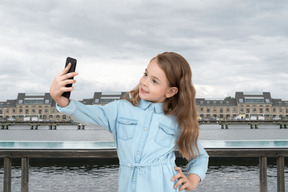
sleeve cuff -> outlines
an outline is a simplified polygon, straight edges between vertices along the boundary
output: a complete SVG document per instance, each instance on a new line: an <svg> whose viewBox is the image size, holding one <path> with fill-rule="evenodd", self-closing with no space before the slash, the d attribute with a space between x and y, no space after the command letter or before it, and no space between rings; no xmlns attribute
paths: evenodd
<svg viewBox="0 0 288 192"><path fill-rule="evenodd" d="M188 176L190 174L195 174L199 176L202 182L206 176L206 172L199 167L194 167L188 172Z"/></svg>
<svg viewBox="0 0 288 192"><path fill-rule="evenodd" d="M74 113L76 109L76 105L77 105L75 101L74 100L70 100L69 104L65 107L60 107L56 102L56 108L59 112L64 113L68 115L70 115Z"/></svg>

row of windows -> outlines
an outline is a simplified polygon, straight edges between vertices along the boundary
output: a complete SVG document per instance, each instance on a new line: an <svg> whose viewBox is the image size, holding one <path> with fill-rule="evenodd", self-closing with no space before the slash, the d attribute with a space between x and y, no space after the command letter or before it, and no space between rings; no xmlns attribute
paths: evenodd
<svg viewBox="0 0 288 192"><path fill-rule="evenodd" d="M119 100L121 98L119 97L109 97L105 98L106 97L99 99L95 99L94 102L97 103L103 103L101 104L105 103L109 103L112 102L116 100Z"/></svg>
<svg viewBox="0 0 288 192"><path fill-rule="evenodd" d="M239 103L244 103L245 100L245 103L264 103L264 98L260 97L262 98L249 98L241 99L243 98L239 99ZM270 103L270 99L265 99L266 104L267 103Z"/></svg>
<svg viewBox="0 0 288 192"><path fill-rule="evenodd" d="M248 104L244 104L246 105L241 104L240 107L271 107L271 105L261 105L263 104L258 105L252 104L254 105L250 104L251 105Z"/></svg>
<svg viewBox="0 0 288 192"><path fill-rule="evenodd" d="M252 113L260 112L258 113L263 113L263 108L252 108L251 111L249 107L248 106L245 111L245 108L242 107L238 110L242 113L250 113L254 112ZM222 108L213 108L213 113L214 112L220 111L218 112L223 113L225 110L225 112L229 112L231 111L230 108L226 108L226 110ZM274 108L272 109L273 113L286 111L287 114L288 112L288 108L287 108L283 110L283 108ZM205 111L203 107L201 107L200 110L200 112L202 112L206 111L208 113L212 112L212 110L210 108L206 108L206 109ZM232 107L232 112L236 113L237 112L237 108L235 106L233 109ZM265 108L265 112L269 113L270 112L270 108Z"/></svg>
<svg viewBox="0 0 288 192"><path fill-rule="evenodd" d="M284 111L286 111L286 113L288 113L288 108L286 108L286 110L285 109L283 110L283 108L278 108L278 111L277 108L274 108L272 109L273 113L279 112L282 113ZM251 112L255 112L253 113L257 112L257 108L253 108L251 111ZM265 111L267 113L271 112L270 111L270 108L266 108ZM246 113L250 113L250 109L251 108L246 108ZM263 108L259 108L259 113L263 113ZM240 112L244 112L244 109L242 108L240 108Z"/></svg>
<svg viewBox="0 0 288 192"><path fill-rule="evenodd" d="M208 114L200 114L200 117L204 120L203 118L209 118L207 119L216 118L224 119L222 118L229 119L233 119L239 115L235 114L231 115L229 114L225 114L227 115L221 114L212 114L214 115ZM280 120L281 119L283 118L288 119L288 115L284 116L283 115L279 115ZM269 119L269 118L271 119L277 116L275 115L272 116L272 117L268 115L265 115L265 117ZM246 118L250 117L248 116L250 115L246 115Z"/></svg>
<svg viewBox="0 0 288 192"><path fill-rule="evenodd" d="M217 101L212 101L206 100L206 104L209 104L207 105L212 104L216 105L217 103ZM224 104L224 101L218 101L219 104L222 105ZM229 101L225 101L225 104L228 105L231 103ZM204 103L204 101L200 101L200 104L203 105Z"/></svg>
<svg viewBox="0 0 288 192"><path fill-rule="evenodd" d="M38 98L40 99L30 99L20 100L19 99L18 104L24 104L22 103L27 104L44 104L44 99L42 98ZM50 102L49 98L48 100L47 98L45 101L45 104L49 104Z"/></svg>
<svg viewBox="0 0 288 192"><path fill-rule="evenodd" d="M43 109L42 111L42 109L34 109L36 108L30 109L32 110L26 108L25 111L26 114L34 113L35 115L35 113L42 114ZM9 112L14 113L16 113L16 109L12 109L11 111L8 109L6 109L6 113L11 113ZM19 109L19 113L23 113L24 110L21 108ZM45 110L44 108L44 112L47 113L49 112L49 110L47 107ZM4 111L0 109L0 114L3 114L4 112ZM55 109L54 107L52 110L52 111L54 114L56 110Z"/></svg>
<svg viewBox="0 0 288 192"><path fill-rule="evenodd" d="M246 113L250 113L250 109L251 108L246 108ZM263 108L259 108L259 113L263 113ZM257 109L255 108L254 107L252 111L251 109L251 111L255 113L256 111L257 113ZM268 108L266 108L265 112L270 112L270 109ZM243 114L244 110L243 108L242 108L240 108L240 112L242 112ZM273 111L276 112L276 111L277 110Z"/></svg>
<svg viewBox="0 0 288 192"><path fill-rule="evenodd" d="M61 119L64 120L68 119L66 115L48 115L50 116L44 115L40 115L36 117L43 120L53 119L57 118L55 119L59 120ZM5 116L0 116L0 120L8 119L11 117L9 116L3 117ZM23 114L22 116L17 116L18 119L24 119L24 118ZM13 116L10 118L17 119L15 118L17 117Z"/></svg>
<svg viewBox="0 0 288 192"><path fill-rule="evenodd" d="M217 108L213 108L213 112L217 112L218 109L219 109L219 112L222 113L224 112L224 109L222 108ZM204 108L202 106L200 109L200 112L204 112ZM211 112L211 110L212 109L208 108L206 110L207 113ZM237 112L237 108L235 108L237 107L233 108L233 112ZM230 108L226 108L226 112L230 112Z"/></svg>
<svg viewBox="0 0 288 192"><path fill-rule="evenodd" d="M231 116L232 115L228 114L224 116L223 114L218 115L216 114L213 115L207 114L208 115L200 114L200 117L203 118L219 118L223 119L225 116L226 119L230 119L231 117ZM237 116L235 113L232 117L235 118Z"/></svg>
<svg viewBox="0 0 288 192"><path fill-rule="evenodd" d="M264 103L264 99L245 99L245 103Z"/></svg>
<svg viewBox="0 0 288 192"><path fill-rule="evenodd" d="M30 114L31 113L36 114L34 113L42 114L42 109L36 109L34 108L30 109L26 108L25 111L26 114ZM255 112L253 113L257 112L257 108L252 108L252 110L251 111L249 107L246 108L246 112L242 106L240 109L241 114L242 113L247 112L245 113ZM223 108L213 108L213 112L215 112L219 109L219 112L222 113L224 112L224 110ZM278 112L283 112L283 108L273 108L274 109L272 109L274 113L277 112L277 109L278 109ZM23 113L24 110L21 107L19 110L19 113ZM259 113L263 113L263 108L259 108ZM46 113L50 112L49 111L48 108L45 108L44 111ZM207 108L206 111L208 113L212 111L210 108ZM202 106L200 109L200 112L204 112L204 108ZM237 112L237 108L235 107L231 110L233 110L233 112ZM265 111L266 112L270 112L270 108L266 108ZM16 110L14 109L12 109L11 113L16 113ZM226 112L230 112L230 108L226 108ZM52 108L52 113L55 113L55 108ZM0 110L0 114L3 114L3 110L1 108ZM9 109L6 109L6 113L8 113L10 112ZM288 108L284 109L286 112L287 114L288 112Z"/></svg>

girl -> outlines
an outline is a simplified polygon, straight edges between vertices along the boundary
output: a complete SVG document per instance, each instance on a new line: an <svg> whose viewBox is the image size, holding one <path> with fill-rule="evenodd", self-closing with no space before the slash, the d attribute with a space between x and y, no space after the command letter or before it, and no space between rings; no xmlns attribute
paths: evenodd
<svg viewBox="0 0 288 192"><path fill-rule="evenodd" d="M120 164L119 173L119 192L174 192L184 190L192 191L196 188L200 181L204 179L208 165L208 156L206 152L198 142L199 128L197 119L197 115L195 99L195 90L192 84L192 75L190 67L188 63L181 55L171 52L165 52L154 57L148 65L137 87L130 92L129 99L127 95L123 100L114 101L104 106L95 105L89 106L73 100L69 100L61 95L63 92L72 91L74 87L68 88L64 85L77 82L68 78L76 76L77 72L66 74L70 67L70 64L58 75L55 78L51 86L50 93L53 99L56 101L58 110L68 115L77 121L85 124L102 126L112 133L116 144ZM175 166L175 154L174 152L177 147L183 156L189 161L187 168L188 176L184 175L181 168Z"/></svg>

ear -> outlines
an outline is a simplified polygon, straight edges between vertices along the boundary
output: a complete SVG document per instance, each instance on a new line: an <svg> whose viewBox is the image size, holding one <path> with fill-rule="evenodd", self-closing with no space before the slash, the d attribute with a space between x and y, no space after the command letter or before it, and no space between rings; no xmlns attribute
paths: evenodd
<svg viewBox="0 0 288 192"><path fill-rule="evenodd" d="M165 93L166 98L169 98L174 96L174 95L178 93L178 88L176 87L169 87L166 94Z"/></svg>

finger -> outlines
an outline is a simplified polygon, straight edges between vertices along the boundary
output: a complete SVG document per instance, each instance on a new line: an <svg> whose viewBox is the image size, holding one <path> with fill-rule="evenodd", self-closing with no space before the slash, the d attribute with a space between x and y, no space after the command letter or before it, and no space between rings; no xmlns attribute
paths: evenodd
<svg viewBox="0 0 288 192"><path fill-rule="evenodd" d="M73 72L69 73L63 74L58 77L60 81L62 81L73 78L79 74L78 72Z"/></svg>
<svg viewBox="0 0 288 192"><path fill-rule="evenodd" d="M76 82L76 80L65 80L67 81L63 81L60 83L59 83L58 87L59 85L59 89L62 93L63 90L63 92L67 92L66 88L70 87L74 87L73 86ZM71 86L68 84L73 84ZM70 86L67 86L68 85Z"/></svg>
<svg viewBox="0 0 288 192"><path fill-rule="evenodd" d="M66 85L71 84L75 84L76 82L76 80L72 79L69 79L65 80L57 80L54 82L53 83L51 87L52 91L54 89L58 90L56 89L60 90L64 87L66 87Z"/></svg>
<svg viewBox="0 0 288 192"><path fill-rule="evenodd" d="M67 63L69 64L64 68L67 69L69 70L71 68L72 64L71 63Z"/></svg>
<svg viewBox="0 0 288 192"><path fill-rule="evenodd" d="M173 181L177 180L180 176L180 174L178 173L174 175L171 180Z"/></svg>
<svg viewBox="0 0 288 192"><path fill-rule="evenodd" d="M181 174L184 175L180 167L174 167L174 170L178 172L175 176L174 174L174 177L170 180L174 181L178 179L180 176L181 178Z"/></svg>
<svg viewBox="0 0 288 192"><path fill-rule="evenodd" d="M184 176L184 174L182 173L178 173L175 175L174 176L171 180L174 181L178 180L177 179L185 177Z"/></svg>
<svg viewBox="0 0 288 192"><path fill-rule="evenodd" d="M76 82L76 80L72 79L68 79L64 81L63 82L64 87L65 86L69 84L75 84Z"/></svg>
<svg viewBox="0 0 288 192"><path fill-rule="evenodd" d="M187 184L186 183L182 185L179 189L179 191L181 191L187 188Z"/></svg>
<svg viewBox="0 0 288 192"><path fill-rule="evenodd" d="M180 186L182 183L183 185L183 181L185 180L181 179L174 185L174 188L176 188Z"/></svg>
<svg viewBox="0 0 288 192"><path fill-rule="evenodd" d="M67 73L71 67L72 65L70 62L60 73L59 75L63 75Z"/></svg>
<svg viewBox="0 0 288 192"><path fill-rule="evenodd" d="M65 92L72 92L74 89L74 87L64 87L59 90L61 90L61 94Z"/></svg>
<svg viewBox="0 0 288 192"><path fill-rule="evenodd" d="M182 171L180 167L174 167L174 170L180 172L178 173L182 173Z"/></svg>

